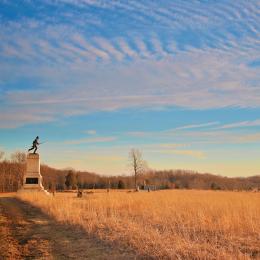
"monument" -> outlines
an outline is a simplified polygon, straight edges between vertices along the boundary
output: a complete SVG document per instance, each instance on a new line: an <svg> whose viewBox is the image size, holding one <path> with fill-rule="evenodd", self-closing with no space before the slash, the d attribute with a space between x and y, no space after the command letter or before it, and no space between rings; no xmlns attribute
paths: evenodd
<svg viewBox="0 0 260 260"><path fill-rule="evenodd" d="M43 192L49 194L44 188L42 184L42 177L40 173L40 157L38 153L36 153L37 147L40 143L38 143L38 141L39 137L37 136L33 143L33 147L29 150L35 149L33 153L29 153L27 154L26 163L26 171L24 175L23 181L23 185L21 189L17 192L32 192L30 191Z"/></svg>

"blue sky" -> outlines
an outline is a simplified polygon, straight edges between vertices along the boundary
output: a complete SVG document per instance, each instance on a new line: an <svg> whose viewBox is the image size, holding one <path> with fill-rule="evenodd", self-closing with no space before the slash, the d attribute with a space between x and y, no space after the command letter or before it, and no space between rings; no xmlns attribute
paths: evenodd
<svg viewBox="0 0 260 260"><path fill-rule="evenodd" d="M260 173L260 38L260 1L120 1L85 0L35 1L15 1L1 0L0 6L0 149L10 153L17 150L25 151L35 136L39 135L42 141L47 141L40 149L42 161L52 166L62 168L70 166L105 174L129 174L130 170L127 165L128 152L133 147L141 150L150 167L156 169L187 169L229 176L248 176Z"/></svg>

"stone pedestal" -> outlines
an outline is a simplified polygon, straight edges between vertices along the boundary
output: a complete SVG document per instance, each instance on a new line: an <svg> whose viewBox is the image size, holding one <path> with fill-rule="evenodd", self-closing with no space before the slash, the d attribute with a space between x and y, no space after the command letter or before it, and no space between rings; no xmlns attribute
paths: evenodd
<svg viewBox="0 0 260 260"><path fill-rule="evenodd" d="M29 153L27 155L26 172L23 179L23 185L21 189L17 192L35 191L40 192L44 192L47 194L49 194L44 188L42 184L42 177L40 173L40 158L39 154Z"/></svg>

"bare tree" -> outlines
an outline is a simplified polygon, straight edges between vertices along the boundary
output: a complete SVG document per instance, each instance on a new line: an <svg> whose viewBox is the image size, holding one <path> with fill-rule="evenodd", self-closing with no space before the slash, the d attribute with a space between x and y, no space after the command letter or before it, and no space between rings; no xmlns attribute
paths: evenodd
<svg viewBox="0 0 260 260"><path fill-rule="evenodd" d="M11 154L11 159L13 166L12 165L14 177L12 178L16 179L15 183L17 183L16 185L18 189L22 184L23 182L23 177L25 173L26 163L26 153L18 151L15 152Z"/></svg>
<svg viewBox="0 0 260 260"><path fill-rule="evenodd" d="M134 176L134 179L135 189L138 190L137 183L137 179L140 174L144 173L145 169L146 171L147 165L145 161L144 161L142 157L142 153L137 149L131 149L130 153L129 151L129 155L130 167L132 168Z"/></svg>
<svg viewBox="0 0 260 260"><path fill-rule="evenodd" d="M2 151L0 151L0 162L4 156L5 153Z"/></svg>
<svg viewBox="0 0 260 260"><path fill-rule="evenodd" d="M21 164L25 164L26 162L26 153L18 151L15 152L11 154L11 158L12 162Z"/></svg>

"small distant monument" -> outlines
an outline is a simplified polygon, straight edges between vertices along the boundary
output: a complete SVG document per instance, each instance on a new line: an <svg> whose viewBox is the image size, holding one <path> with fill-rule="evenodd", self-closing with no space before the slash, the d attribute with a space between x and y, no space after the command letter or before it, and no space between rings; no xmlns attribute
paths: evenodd
<svg viewBox="0 0 260 260"><path fill-rule="evenodd" d="M23 179L23 185L21 189L17 192L43 192L47 194L50 194L44 188L42 184L42 177L40 173L40 154L36 153L38 146L40 143L38 142L39 138L38 135L35 140L33 142L33 146L28 151L28 152L34 149L34 153L29 153L27 154L26 163L26 172Z"/></svg>

